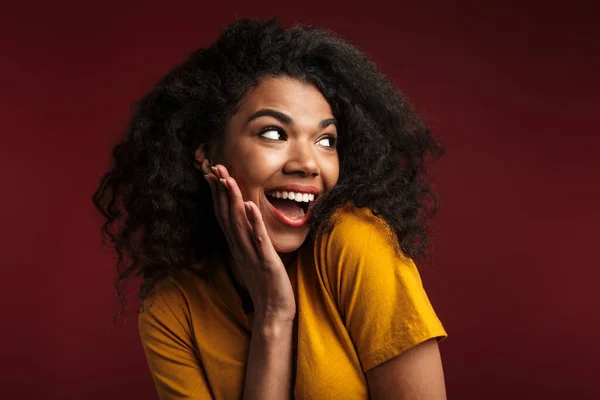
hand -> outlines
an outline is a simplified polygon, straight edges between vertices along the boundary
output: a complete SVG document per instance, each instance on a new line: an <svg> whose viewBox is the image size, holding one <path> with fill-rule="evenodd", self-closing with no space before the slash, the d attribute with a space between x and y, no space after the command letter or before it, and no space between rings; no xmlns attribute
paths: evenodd
<svg viewBox="0 0 600 400"><path fill-rule="evenodd" d="M204 175L211 188L215 215L228 242L233 261L238 268L247 289L252 299L255 311L255 320L259 319L267 322L286 322L293 321L296 313L296 304L292 287L283 262L275 250L268 235L261 213L256 204L250 201L244 202L239 187L234 179L223 165L212 167L213 174Z"/></svg>

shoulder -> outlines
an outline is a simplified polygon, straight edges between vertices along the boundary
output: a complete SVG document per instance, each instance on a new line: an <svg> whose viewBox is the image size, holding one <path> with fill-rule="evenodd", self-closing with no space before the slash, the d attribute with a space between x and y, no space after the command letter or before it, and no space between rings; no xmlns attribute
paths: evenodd
<svg viewBox="0 0 600 400"><path fill-rule="evenodd" d="M143 309L139 316L140 321L148 318L173 319L181 321L187 320L191 304L196 303L197 298L205 292L206 281L208 278L205 272L203 264L194 264L176 271L155 285L153 293L144 300L143 305Z"/></svg>
<svg viewBox="0 0 600 400"><path fill-rule="evenodd" d="M323 250L327 250L330 255L338 256L340 252L363 252L371 253L381 251L392 252L401 257L401 255L396 236L392 230L382 217L375 215L369 208L359 208L350 203L335 211L332 217L332 229L319 235L317 239L317 246Z"/></svg>

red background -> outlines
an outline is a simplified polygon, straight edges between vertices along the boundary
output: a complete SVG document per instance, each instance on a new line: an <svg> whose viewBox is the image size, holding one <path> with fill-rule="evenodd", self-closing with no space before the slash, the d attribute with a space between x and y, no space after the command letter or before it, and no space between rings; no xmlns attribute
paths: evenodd
<svg viewBox="0 0 600 400"><path fill-rule="evenodd" d="M2 204L2 353L0 379L4 398L111 399L157 398L137 334L134 313L110 332L109 321L117 309L113 293L114 257L99 242L100 219L89 199L108 163L110 150L126 123L131 103L149 89L158 78L197 47L209 44L224 26L239 16L264 17L279 15L285 23L306 22L330 28L367 52L410 98L449 150L433 170L442 201L432 267L422 272L426 288L451 337L441 344L449 397L455 399L600 399L597 377L600 348L598 342L600 301L596 289L600 276L597 250L600 192L599 121L599 11L592 3L484 5L451 2L380 5L375 2L354 6L301 2L294 4L230 1L220 9L196 2L103 2L99 5L19 2L3 8L0 18L0 101Z"/></svg>

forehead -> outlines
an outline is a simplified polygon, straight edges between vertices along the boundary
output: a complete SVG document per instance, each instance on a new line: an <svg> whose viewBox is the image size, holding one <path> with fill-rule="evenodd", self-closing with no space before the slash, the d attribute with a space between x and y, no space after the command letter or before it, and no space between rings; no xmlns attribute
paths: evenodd
<svg viewBox="0 0 600 400"><path fill-rule="evenodd" d="M329 104L315 85L292 78L288 77L268 77L261 79L258 85L248 90L243 99L238 110L238 114L250 115L261 109L269 108L284 112L294 118L306 118L319 119L332 118L332 111Z"/></svg>

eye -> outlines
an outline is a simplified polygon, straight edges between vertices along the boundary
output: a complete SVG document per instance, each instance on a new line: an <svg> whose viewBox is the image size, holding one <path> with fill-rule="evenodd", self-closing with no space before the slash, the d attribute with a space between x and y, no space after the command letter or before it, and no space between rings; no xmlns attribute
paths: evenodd
<svg viewBox="0 0 600 400"><path fill-rule="evenodd" d="M337 137L333 136L328 136L323 138L318 141L319 144L326 147L335 148L337 143Z"/></svg>
<svg viewBox="0 0 600 400"><path fill-rule="evenodd" d="M259 134L259 136L265 137L265 138L273 140L284 140L285 138L285 134L281 128L275 127L270 127L263 129Z"/></svg>

